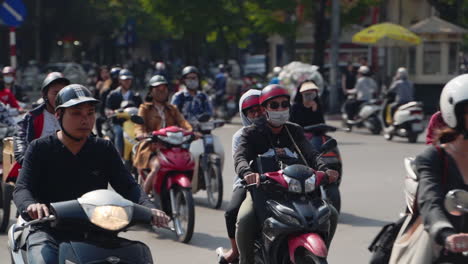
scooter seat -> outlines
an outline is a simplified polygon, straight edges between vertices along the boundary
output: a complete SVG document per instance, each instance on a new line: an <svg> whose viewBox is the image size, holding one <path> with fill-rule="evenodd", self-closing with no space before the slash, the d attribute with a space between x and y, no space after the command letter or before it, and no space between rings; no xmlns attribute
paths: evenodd
<svg viewBox="0 0 468 264"><path fill-rule="evenodd" d="M398 106L398 110L404 110L415 107L422 107L422 103L420 102L414 101L412 102L411 102L404 104L399 107Z"/></svg>

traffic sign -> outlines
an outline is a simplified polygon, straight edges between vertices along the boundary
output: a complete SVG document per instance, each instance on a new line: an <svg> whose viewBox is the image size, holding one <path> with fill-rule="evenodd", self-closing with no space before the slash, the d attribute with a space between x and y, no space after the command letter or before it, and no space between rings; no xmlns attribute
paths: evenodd
<svg viewBox="0 0 468 264"><path fill-rule="evenodd" d="M16 27L22 24L23 23L26 16L26 8L22 0L6 0L0 3L0 19L7 25Z"/></svg>

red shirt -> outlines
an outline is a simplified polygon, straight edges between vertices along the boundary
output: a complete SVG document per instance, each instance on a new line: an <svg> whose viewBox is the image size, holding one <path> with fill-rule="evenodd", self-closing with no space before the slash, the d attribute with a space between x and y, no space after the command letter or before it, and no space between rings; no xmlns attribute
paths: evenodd
<svg viewBox="0 0 468 264"><path fill-rule="evenodd" d="M5 88L1 90L0 91L0 100L2 103L10 105L12 107L17 108L19 109L20 107L17 100L14 95L11 91L10 89Z"/></svg>
<svg viewBox="0 0 468 264"><path fill-rule="evenodd" d="M426 140L426 144L431 145L435 139L436 134L438 131L447 127L447 125L444 121L442 117L442 115L440 111L439 111L432 115L432 116L429 122L429 124L427 130Z"/></svg>

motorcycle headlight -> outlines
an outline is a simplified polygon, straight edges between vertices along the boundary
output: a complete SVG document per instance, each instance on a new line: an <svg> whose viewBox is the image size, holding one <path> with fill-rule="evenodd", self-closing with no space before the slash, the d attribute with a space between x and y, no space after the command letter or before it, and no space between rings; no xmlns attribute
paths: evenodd
<svg viewBox="0 0 468 264"><path fill-rule="evenodd" d="M107 230L114 231L122 229L130 223L132 212L132 207L126 207L114 206L110 205L102 206L82 205L83 208L88 216L89 220L95 225Z"/></svg>
<svg viewBox="0 0 468 264"><path fill-rule="evenodd" d="M297 193L301 193L302 192L302 188L301 183L297 180L287 176L283 174L284 179L285 179L288 184L288 190L291 192Z"/></svg>
<svg viewBox="0 0 468 264"><path fill-rule="evenodd" d="M315 186L316 182L315 176L314 176L307 178L305 181L305 192L308 193L313 192L315 190Z"/></svg>

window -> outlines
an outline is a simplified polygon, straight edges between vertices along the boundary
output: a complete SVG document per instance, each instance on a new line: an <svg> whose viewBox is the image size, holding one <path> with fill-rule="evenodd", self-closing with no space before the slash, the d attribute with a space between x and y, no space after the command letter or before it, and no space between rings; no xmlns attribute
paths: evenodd
<svg viewBox="0 0 468 264"><path fill-rule="evenodd" d="M423 50L423 73L426 74L440 74L441 72L441 46L439 42L427 42L422 45L424 45Z"/></svg>
<svg viewBox="0 0 468 264"><path fill-rule="evenodd" d="M456 74L457 74L458 69L457 65L458 67L458 47L457 43L449 43L449 47L448 66L448 73L453 75Z"/></svg>

